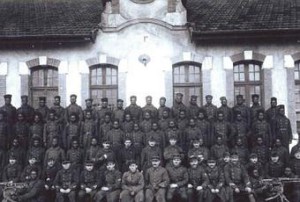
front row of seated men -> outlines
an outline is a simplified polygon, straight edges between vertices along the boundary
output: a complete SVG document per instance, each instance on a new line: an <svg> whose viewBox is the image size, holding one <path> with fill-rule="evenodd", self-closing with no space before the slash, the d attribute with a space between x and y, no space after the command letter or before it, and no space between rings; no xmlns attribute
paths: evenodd
<svg viewBox="0 0 300 202"><path fill-rule="evenodd" d="M31 169L28 176L25 179L27 185L17 191L16 201L35 202L53 201L62 202L88 201L127 202L150 202L178 201L199 202L204 201L211 202L215 201L228 202L239 201L245 199L251 202L258 201L264 201L270 192L270 186L265 183L260 176L257 167L252 167L250 176L245 168L240 162L237 154L233 153L230 157L230 161L223 165L219 165L215 159L209 159L205 162L199 162L199 159L193 156L189 158L189 168L184 167L181 155L174 155L170 163L164 168L161 164L161 158L158 156L152 156L151 161L151 167L144 172L139 170L137 162L133 160L128 163L128 170L123 174L117 169L116 162L112 159L108 159L105 168L102 170L96 169L92 161L87 161L80 175L72 168L70 161L62 161L62 168L51 159L47 162L45 181L41 180L38 169ZM12 155L9 160L11 167L8 183L14 184L14 174L16 175L18 171L14 165L18 164ZM272 196L268 200L272 201Z"/></svg>

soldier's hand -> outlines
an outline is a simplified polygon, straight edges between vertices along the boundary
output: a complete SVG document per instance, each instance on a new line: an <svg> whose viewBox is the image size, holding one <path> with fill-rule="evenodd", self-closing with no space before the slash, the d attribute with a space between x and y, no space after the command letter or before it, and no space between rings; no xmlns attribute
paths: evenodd
<svg viewBox="0 0 300 202"><path fill-rule="evenodd" d="M93 189L96 189L97 187L97 185L95 185L94 184Z"/></svg>
<svg viewBox="0 0 300 202"><path fill-rule="evenodd" d="M49 186L47 185L44 186L46 190L49 190Z"/></svg>
<svg viewBox="0 0 300 202"><path fill-rule="evenodd" d="M236 187L234 191L237 193L240 193L240 190L237 188Z"/></svg>
<svg viewBox="0 0 300 202"><path fill-rule="evenodd" d="M177 188L179 186L176 184L170 184L170 188Z"/></svg>
<svg viewBox="0 0 300 202"><path fill-rule="evenodd" d="M93 190L91 188L85 188L86 193L89 193Z"/></svg>
<svg viewBox="0 0 300 202"><path fill-rule="evenodd" d="M59 191L62 193L66 193L64 189L60 188Z"/></svg>
<svg viewBox="0 0 300 202"><path fill-rule="evenodd" d="M219 189L215 189L215 193L219 193Z"/></svg>
<svg viewBox="0 0 300 202"><path fill-rule="evenodd" d="M250 187L246 187L245 190L249 193L252 191Z"/></svg>
<svg viewBox="0 0 300 202"><path fill-rule="evenodd" d="M85 189L85 185L80 185L81 189Z"/></svg>
<svg viewBox="0 0 300 202"><path fill-rule="evenodd" d="M188 184L188 188L193 188L193 185L192 184Z"/></svg>
<svg viewBox="0 0 300 202"><path fill-rule="evenodd" d="M215 189L211 189L212 194L213 193L216 193L216 190Z"/></svg>
<svg viewBox="0 0 300 202"><path fill-rule="evenodd" d="M135 194L134 190L133 192L132 190L130 193L131 196L134 196Z"/></svg>
<svg viewBox="0 0 300 202"><path fill-rule="evenodd" d="M198 186L197 189L198 191L203 189L203 187L202 186Z"/></svg>
<svg viewBox="0 0 300 202"><path fill-rule="evenodd" d="M108 191L110 189L107 187L102 187L101 190L104 191Z"/></svg>
<svg viewBox="0 0 300 202"><path fill-rule="evenodd" d="M65 190L66 193L70 193L71 191L71 189L69 188Z"/></svg>

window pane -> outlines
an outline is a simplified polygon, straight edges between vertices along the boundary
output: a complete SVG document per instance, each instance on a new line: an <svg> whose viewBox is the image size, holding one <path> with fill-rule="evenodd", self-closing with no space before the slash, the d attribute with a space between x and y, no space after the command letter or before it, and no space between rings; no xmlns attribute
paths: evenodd
<svg viewBox="0 0 300 202"><path fill-rule="evenodd" d="M249 72L249 81L255 81L255 74L253 72Z"/></svg>
<svg viewBox="0 0 300 202"><path fill-rule="evenodd" d="M296 111L300 111L300 85L295 85L295 100L296 108L295 106L296 110Z"/></svg>
<svg viewBox="0 0 300 202"><path fill-rule="evenodd" d="M255 81L260 81L260 72L256 72L255 75Z"/></svg>

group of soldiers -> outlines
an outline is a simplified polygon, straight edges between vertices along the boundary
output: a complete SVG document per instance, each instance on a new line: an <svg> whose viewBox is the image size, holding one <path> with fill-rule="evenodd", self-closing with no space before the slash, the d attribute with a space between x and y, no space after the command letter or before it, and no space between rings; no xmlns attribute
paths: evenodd
<svg viewBox="0 0 300 202"><path fill-rule="evenodd" d="M19 201L73 201L141 202L187 201L191 202L212 201L232 202L241 200L256 201L276 201L277 197L295 202L300 200L298 186L293 184L283 191L274 191L278 180L269 181L264 179L296 179L300 174L300 142L289 151L289 145L292 140L292 132L289 119L285 115L285 105L277 105L277 98L271 98L271 106L266 111L259 103L259 95L252 95L252 107L245 106L243 95L236 95L236 105L231 108L227 104L226 96L220 98L221 104L219 108L212 103L213 96L207 95L205 104L200 107L197 103L197 96L191 96L189 105L182 104L183 94L177 93L172 107L166 107L166 97L159 98L159 109L153 105L151 96L146 96L146 103L144 107L137 106L137 96L130 96L130 106L123 107L123 100L118 99L115 110L109 107L107 98L102 98L100 107L95 107L92 99L86 99L86 105L84 110L76 102L77 96L73 94L70 98L70 104L65 108L61 106L59 96L55 97L53 106L47 107L45 97L39 97L39 106L35 109L28 104L28 96L21 96L22 105L17 110L11 103L12 95L4 95L5 104L0 108L0 168L3 184L8 186L17 183L27 184L19 190L14 200Z"/></svg>

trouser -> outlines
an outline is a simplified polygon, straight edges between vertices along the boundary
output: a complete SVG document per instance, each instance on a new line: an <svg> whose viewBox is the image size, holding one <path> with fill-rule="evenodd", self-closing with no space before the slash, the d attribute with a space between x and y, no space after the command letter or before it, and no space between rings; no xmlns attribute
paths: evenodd
<svg viewBox="0 0 300 202"><path fill-rule="evenodd" d="M117 202L119 201L120 191L121 190L109 191L103 191L101 190L97 192L95 196L95 201L97 202L101 202L105 197L107 201L108 202Z"/></svg>
<svg viewBox="0 0 300 202"><path fill-rule="evenodd" d="M144 195L143 190L141 190L133 195L132 196L129 190L123 190L120 195L120 201L123 202L143 202L144 200Z"/></svg>
<svg viewBox="0 0 300 202"><path fill-rule="evenodd" d="M169 188L167 192L167 201L172 201L175 195L179 195L181 199L180 201L187 201L187 192L185 187L180 187L182 188Z"/></svg>
<svg viewBox="0 0 300 202"><path fill-rule="evenodd" d="M89 193L88 193L84 190L80 190L78 193L78 201L82 202L83 200L84 202L85 197L89 197L89 198L93 199L95 195L97 192L97 190L94 190Z"/></svg>
<svg viewBox="0 0 300 202"><path fill-rule="evenodd" d="M226 201L226 196L225 189L221 188L219 189L219 193L212 193L210 189L208 189L207 193L206 202L212 202L216 199L219 199L219 201L224 202Z"/></svg>
<svg viewBox="0 0 300 202"><path fill-rule="evenodd" d="M161 188L156 190L150 189L146 189L145 194L145 202L153 202L154 198L155 198L157 202L166 202L165 193L166 195L166 189Z"/></svg>
<svg viewBox="0 0 300 202"><path fill-rule="evenodd" d="M76 192L74 191L72 191L69 193L68 194L62 193L58 191L56 194L56 201L58 202L62 202L66 201L65 198L68 198L69 200L69 202L75 202L76 200Z"/></svg>
<svg viewBox="0 0 300 202"><path fill-rule="evenodd" d="M203 202L204 200L206 190L202 189L203 190L197 190L193 188L188 188L187 192L188 198L188 202Z"/></svg>

